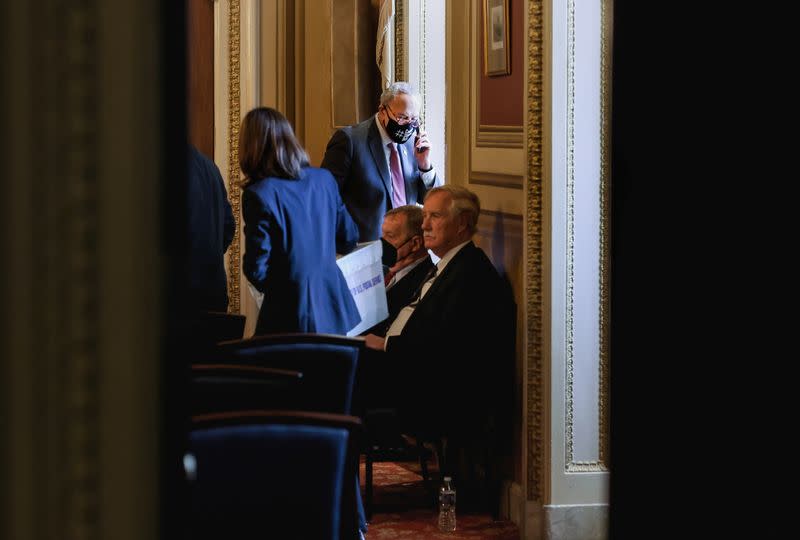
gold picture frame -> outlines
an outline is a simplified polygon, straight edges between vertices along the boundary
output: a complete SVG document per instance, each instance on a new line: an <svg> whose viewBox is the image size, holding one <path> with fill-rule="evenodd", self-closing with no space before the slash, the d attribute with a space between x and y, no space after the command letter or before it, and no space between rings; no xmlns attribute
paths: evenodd
<svg viewBox="0 0 800 540"><path fill-rule="evenodd" d="M486 76L500 76L510 74L509 35L509 7L508 0L483 0L484 40L484 72Z"/></svg>

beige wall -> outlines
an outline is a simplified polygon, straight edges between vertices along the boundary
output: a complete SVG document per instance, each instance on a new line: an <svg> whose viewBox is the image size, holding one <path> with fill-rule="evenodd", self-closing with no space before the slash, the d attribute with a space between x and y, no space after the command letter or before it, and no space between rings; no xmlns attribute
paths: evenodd
<svg viewBox="0 0 800 540"><path fill-rule="evenodd" d="M448 58L447 133L448 151L447 178L450 183L463 185L477 193L481 200L482 209L476 241L509 280L517 306L517 377L514 390L518 413L514 419L516 431L514 442L511 481L522 484L522 388L524 329L524 298L523 217L524 199L523 186L525 151L522 147L522 128L511 130L512 141L491 147L481 146L477 139L480 113L478 83L481 73L481 32L479 3L453 0L448 3ZM517 118L524 118L524 110L521 103ZM517 11L522 12L522 1Z"/></svg>
<svg viewBox="0 0 800 540"><path fill-rule="evenodd" d="M377 10L369 0L306 0L300 7L302 14L296 20L302 35L303 52L295 57L302 57L302 67L298 66L298 78L291 82L300 93L304 110L303 119L298 118L298 130L313 165L317 166L321 163L327 143L335 128L360 122L376 112L380 89L377 68L374 61L375 53L374 45L377 25Z"/></svg>

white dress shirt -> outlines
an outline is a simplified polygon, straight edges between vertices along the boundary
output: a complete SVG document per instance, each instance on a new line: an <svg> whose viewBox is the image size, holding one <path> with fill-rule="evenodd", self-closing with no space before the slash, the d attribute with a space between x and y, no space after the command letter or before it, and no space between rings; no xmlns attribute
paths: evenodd
<svg viewBox="0 0 800 540"><path fill-rule="evenodd" d="M423 261L426 257L421 257L407 266L396 272L390 281L386 286L386 290L388 290L392 287L398 282L406 275Z"/></svg>
<svg viewBox="0 0 800 540"><path fill-rule="evenodd" d="M392 336L401 334L404 327L412 315L418 302L413 302L402 309L390 326L386 333L386 338L384 341L384 350L387 349L389 338ZM433 282L443 271L452 258L470 241L468 240L450 249L439 261L436 265L437 269L437 274L423 284L419 298L420 301L430 288Z"/></svg>

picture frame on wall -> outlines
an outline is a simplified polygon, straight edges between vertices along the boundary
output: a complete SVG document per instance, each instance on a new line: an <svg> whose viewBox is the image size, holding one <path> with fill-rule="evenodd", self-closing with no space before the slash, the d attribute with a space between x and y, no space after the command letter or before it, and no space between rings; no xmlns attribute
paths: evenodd
<svg viewBox="0 0 800 540"><path fill-rule="evenodd" d="M510 74L509 35L509 9L508 0L482 0L483 4L484 34L484 73L488 76L500 76Z"/></svg>

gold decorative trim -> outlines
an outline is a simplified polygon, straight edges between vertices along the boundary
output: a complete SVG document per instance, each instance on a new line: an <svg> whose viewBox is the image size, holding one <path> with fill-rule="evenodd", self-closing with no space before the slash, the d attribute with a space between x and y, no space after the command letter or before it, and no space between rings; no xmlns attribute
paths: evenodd
<svg viewBox="0 0 800 540"><path fill-rule="evenodd" d="M420 26L422 30L421 35L419 69L419 80L418 91L422 99L421 110L419 116L420 121L424 126L427 110L427 102L426 98L427 92L426 84L427 80L427 65L426 61L427 55L427 44L426 40L427 32L427 4L426 0L420 0L420 9L421 15L420 22Z"/></svg>
<svg viewBox="0 0 800 540"><path fill-rule="evenodd" d="M527 398L526 403L527 469L526 473L527 501L543 501L543 468L545 456L543 410L543 358L544 354L543 337L543 291L542 268L543 228L542 210L544 205L542 192L543 174L542 160L543 154L543 0L528 0L528 33L527 110L527 144L526 227L525 281L526 325L527 342L526 353L527 371L526 376Z"/></svg>
<svg viewBox="0 0 800 540"><path fill-rule="evenodd" d="M599 383L600 387L599 412L600 419L599 434L599 461L609 468L609 436L610 432L609 413L610 387L609 369L610 323L610 274L611 270L610 257L610 231L611 209L610 189L611 175L610 165L611 143L611 107L612 99L611 84L612 80L613 0L601 0L601 94L600 195L601 210L600 221L600 301L599 325L600 363Z"/></svg>
<svg viewBox="0 0 800 540"><path fill-rule="evenodd" d="M567 91L567 113L568 117L567 134L567 168L566 181L567 203L566 306L565 336L566 340L566 362L565 409L566 413L565 424L565 455L566 470L572 471L574 464L574 396L573 392L574 380L574 223L574 210L574 172L575 120L574 116L575 98L575 0L568 0L567 5L568 18ZM589 466L594 462L582 462L583 467Z"/></svg>
<svg viewBox="0 0 800 540"><path fill-rule="evenodd" d="M487 172L470 171L469 184L485 185L515 189L523 189L524 177L517 175L511 175Z"/></svg>
<svg viewBox="0 0 800 540"><path fill-rule="evenodd" d="M64 314L70 317L63 330L55 333L62 341L58 355L70 360L61 364L65 370L64 418L69 418L63 440L66 481L64 496L66 522L64 529L79 538L100 538L100 522L97 515L100 506L98 449L100 442L99 398L98 317L98 210L96 196L98 189L96 143L97 132L86 127L96 125L96 108L98 79L96 54L97 10L93 2L75 2L62 7L62 23L67 45L61 53L66 81L63 87L65 140L64 161L61 168L64 184L71 188L61 193L67 197L60 210L67 210L67 216L62 214L55 228L65 232L63 248L72 264L58 264L56 282L70 284L70 293L65 294Z"/></svg>
<svg viewBox="0 0 800 540"><path fill-rule="evenodd" d="M59 343L57 356L69 360L61 363L65 378L63 419L69 419L63 432L64 472L64 531L76 538L100 538L100 521L97 516L100 505L98 448L100 443L99 392L98 384L101 364L98 354L98 241L99 237L97 200L98 180L97 131L86 127L97 125L96 108L98 81L96 49L97 7L91 2L75 2L62 7L62 26L66 45L60 53L65 79L61 96L63 100L64 151L61 169L63 183L71 188L61 192L67 199L55 204L58 211L50 216L58 220L53 230L62 230L62 246L67 264L56 264L57 276L51 276L51 283L69 283L68 293L63 296L62 314L70 318L59 322L65 325L54 333Z"/></svg>
<svg viewBox="0 0 800 540"><path fill-rule="evenodd" d="M229 273L228 286L229 300L228 311L232 313L240 313L240 203L241 193L239 185L240 175L238 156L240 122L241 117L240 104L240 4L239 0L230 0L229 7L229 78L228 82L229 90L229 133L228 192L235 223L235 233L228 252Z"/></svg>
<svg viewBox="0 0 800 540"><path fill-rule="evenodd" d="M575 210L574 206L575 166L574 160L575 132L574 108L575 104L575 0L568 0L568 80L568 138L567 173L567 264L566 349L566 433L565 456L566 470L570 472L599 472L608 470L606 459L608 419L607 414L608 386L608 322L607 317L609 304L608 293L608 232L606 226L609 214L608 177L608 102L610 95L606 90L610 74L607 65L609 58L607 19L610 10L605 9L607 0L601 0L601 126L600 139L601 161L600 196L600 216L599 297L599 340L600 356L599 360L598 445L598 460L574 461L574 396L573 392L574 374L574 235Z"/></svg>
<svg viewBox="0 0 800 540"><path fill-rule="evenodd" d="M45 0L37 16L33 8L17 9L17 16L26 10L30 51L50 69L32 71L24 86L37 93L27 101L41 104L30 111L30 123L51 155L49 163L58 163L58 175L53 175L43 160L30 162L31 177L38 179L24 189L36 204L31 230L18 233L38 240L21 269L30 266L31 307L20 311L43 338L28 342L32 356L28 371L36 383L21 394L33 396L23 412L34 421L21 436L30 452L31 470L18 478L31 479L30 492L21 494L22 509L35 511L36 522L29 522L31 538L100 539L102 520L105 516L101 503L101 415L100 300L101 241L99 196L101 163L98 104L101 81L97 42L99 11L94 2L57 2ZM33 209L26 197L29 209L12 220L16 224ZM28 154L39 154L23 142L15 147L26 150ZM34 132L29 130L22 138L31 139Z"/></svg>
<svg viewBox="0 0 800 540"><path fill-rule="evenodd" d="M476 135L476 147L516 148L524 148L524 130L523 126L478 125L478 129Z"/></svg>
<svg viewBox="0 0 800 540"><path fill-rule="evenodd" d="M405 67L406 53L405 31L406 17L405 13L406 9L406 0L395 0L395 30L394 34L395 44L395 81L406 81Z"/></svg>

